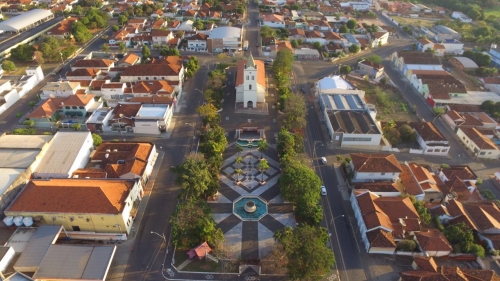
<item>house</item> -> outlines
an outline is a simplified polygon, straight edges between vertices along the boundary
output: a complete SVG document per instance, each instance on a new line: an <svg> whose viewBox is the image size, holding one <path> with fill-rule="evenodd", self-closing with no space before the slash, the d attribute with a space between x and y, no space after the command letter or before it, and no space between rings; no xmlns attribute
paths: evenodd
<svg viewBox="0 0 500 281"><path fill-rule="evenodd" d="M112 233L129 234L135 214L131 212L133 207L141 198L142 191L138 180L94 179L58 179L38 180L34 179L29 182L5 212L6 216L41 217L45 223L51 225L61 225L67 230L103 233Z"/></svg>
<svg viewBox="0 0 500 281"><path fill-rule="evenodd" d="M441 25L436 25L431 28L431 31L435 34L434 39L439 42L443 41L447 39L455 39L460 40L462 35L458 32L448 27Z"/></svg>
<svg viewBox="0 0 500 281"><path fill-rule="evenodd" d="M480 67L472 60L470 58L464 57L452 57L447 61L451 64L457 68L463 71L474 70Z"/></svg>
<svg viewBox="0 0 500 281"><path fill-rule="evenodd" d="M156 11L151 14L151 18L158 18L162 17L164 13L163 12L161 9L157 9Z"/></svg>
<svg viewBox="0 0 500 281"><path fill-rule="evenodd" d="M94 99L94 95L87 95L72 95L65 98L49 98L43 101L42 103L26 116L26 119L34 121L34 128L52 128L56 127L56 122L61 118L83 118L96 107L100 106Z"/></svg>
<svg viewBox="0 0 500 281"><path fill-rule="evenodd" d="M382 197L365 190L354 190L351 194L350 201L365 248L367 253L389 254L393 255L396 248L396 242L407 238L414 233L420 231L420 219L418 214L409 197Z"/></svg>
<svg viewBox="0 0 500 281"><path fill-rule="evenodd" d="M193 28L193 23L195 23L191 20L185 20L187 21L183 21L176 29L176 30L189 31L195 30L197 29Z"/></svg>
<svg viewBox="0 0 500 281"><path fill-rule="evenodd" d="M198 13L198 11L190 9L185 11L184 10L183 16L182 14L184 20L196 20Z"/></svg>
<svg viewBox="0 0 500 281"><path fill-rule="evenodd" d="M351 170L354 174L352 180L354 182L384 181L391 181L396 182L399 177L399 174L403 171L394 154L372 154L356 153L350 155L352 161L349 164Z"/></svg>
<svg viewBox="0 0 500 281"><path fill-rule="evenodd" d="M410 125L415 131L418 143L423 154L432 155L439 155L444 156L448 155L450 148L449 142L443 135L435 126L432 122L411 122Z"/></svg>
<svg viewBox="0 0 500 281"><path fill-rule="evenodd" d="M334 32L326 31L328 32L323 32L323 37L326 42L332 43L343 44L343 38L338 33Z"/></svg>
<svg viewBox="0 0 500 281"><path fill-rule="evenodd" d="M446 195L446 189L444 193L443 190L443 183L440 178L426 168L422 166L415 163L409 163L405 162L405 167L406 165L417 183L420 190L423 191L423 196L418 196L422 194L416 194L410 190L407 190L410 194L415 196L416 199L420 201L433 202L440 202L443 197L443 193ZM413 184L407 181L405 177L402 176L401 179L404 184Z"/></svg>
<svg viewBox="0 0 500 281"><path fill-rule="evenodd" d="M331 31L331 27L326 20L310 20L308 21L307 22L308 30L311 31Z"/></svg>
<svg viewBox="0 0 500 281"><path fill-rule="evenodd" d="M372 193L382 197L396 197L401 196L404 191L404 187L400 184L396 182L390 182L385 181L381 182L358 182L353 184L354 190L366 190Z"/></svg>
<svg viewBox="0 0 500 281"><path fill-rule="evenodd" d="M90 132L57 132L51 141L46 153L40 161L39 165L33 173L33 178L36 179L63 178L69 178L73 172L79 168L83 168L87 164L90 153L93 147L93 140Z"/></svg>
<svg viewBox="0 0 500 281"><path fill-rule="evenodd" d="M270 52L269 51L269 56L273 58L277 56L277 53L281 50L287 49L288 50L292 53L293 53L293 48L290 42L291 41L276 41L274 45L273 43L269 48Z"/></svg>
<svg viewBox="0 0 500 281"><path fill-rule="evenodd" d="M254 60L251 53L247 60L239 60L235 85L236 91L236 104L241 104L241 107L246 108L256 108L260 104L265 103L265 98L267 86L266 81L265 66L263 62L259 60Z"/></svg>
<svg viewBox="0 0 500 281"><path fill-rule="evenodd" d="M330 55L345 52L345 50L343 46L341 44L335 43L330 42L324 46L326 53L327 51Z"/></svg>
<svg viewBox="0 0 500 281"><path fill-rule="evenodd" d="M496 274L496 272L492 270L474 269L461 268L454 266L437 266L431 256L429 266L422 267L417 270L413 270L401 272L399 281L430 280L452 280L475 281L486 281L497 280L500 276ZM423 259L426 257L418 257L414 256L415 262L417 258L418 259ZM422 260L419 264L423 264Z"/></svg>
<svg viewBox="0 0 500 281"><path fill-rule="evenodd" d="M496 93L500 93L500 77L496 76L498 77L488 77L482 78L482 80L484 87Z"/></svg>
<svg viewBox="0 0 500 281"><path fill-rule="evenodd" d="M211 30L207 42L208 52L213 53L222 53L223 51L227 51L234 52L242 50L242 40L241 29L236 27L222 26L223 27L218 27Z"/></svg>
<svg viewBox="0 0 500 281"><path fill-rule="evenodd" d="M285 23L284 18L282 15L276 14L264 14L260 16L260 25L263 26L268 26L272 28L285 28Z"/></svg>
<svg viewBox="0 0 500 281"><path fill-rule="evenodd" d="M72 71L68 71L65 75L67 79L72 81L79 80L93 80L97 78L101 73L101 70L88 68L89 69L77 69Z"/></svg>
<svg viewBox="0 0 500 281"><path fill-rule="evenodd" d="M148 81L163 80L168 81L174 83L178 83L175 88L175 89L180 95L182 91L182 83L184 79L184 69L183 65L171 64L158 64L153 63L147 64L135 65L128 67L122 72L120 80L122 82L133 82Z"/></svg>
<svg viewBox="0 0 500 281"><path fill-rule="evenodd" d="M464 23L468 23L472 22L472 19L467 16L463 13L459 11L454 11L451 16L453 19L457 19L462 22Z"/></svg>
<svg viewBox="0 0 500 281"><path fill-rule="evenodd" d="M389 36L389 32L383 31L379 31L371 33L371 39L372 37L371 43L371 47L373 48L383 46L387 44L388 42Z"/></svg>
<svg viewBox="0 0 500 281"><path fill-rule="evenodd" d="M443 71L443 69L439 58L433 56L433 54L428 52L408 51L398 51L390 55L390 60L396 67L400 72L408 78L411 77L411 73L408 73L409 70L438 70Z"/></svg>
<svg viewBox="0 0 500 281"><path fill-rule="evenodd" d="M48 35L58 38L63 39L72 37L71 30L73 23L77 22L79 20L76 18L68 17L59 23L47 32L47 36Z"/></svg>
<svg viewBox="0 0 500 281"><path fill-rule="evenodd" d="M318 51L319 50L307 48L302 48L300 49L296 49L294 50L294 54L295 58L301 60L299 59L318 60L320 59L320 55ZM318 40L323 40L320 38L318 38Z"/></svg>
<svg viewBox="0 0 500 281"><path fill-rule="evenodd" d="M206 34L202 33L198 33L188 38L187 39L187 47L189 50L198 51L206 51L207 49L207 40L208 36Z"/></svg>
<svg viewBox="0 0 500 281"><path fill-rule="evenodd" d="M43 93L40 93L40 98L42 99L53 98L65 98L70 96L71 95L75 95L78 89L79 91L80 87L80 83L76 82L72 82L65 81L61 82L49 82L41 89Z"/></svg>
<svg viewBox="0 0 500 281"><path fill-rule="evenodd" d="M170 30L154 29L151 33L152 38L154 46L155 45L167 45L169 41L175 37L174 33L171 31Z"/></svg>
<svg viewBox="0 0 500 281"><path fill-rule="evenodd" d="M429 231L423 232L415 232L414 239L418 246L420 250L425 256L430 257L438 257L449 256L453 249L452 247L446 238L443 233L436 229L430 229Z"/></svg>
<svg viewBox="0 0 500 281"><path fill-rule="evenodd" d="M143 104L135 116L134 121L133 132L139 134L159 134L166 131L171 121L173 114L172 106L168 104Z"/></svg>
<svg viewBox="0 0 500 281"><path fill-rule="evenodd" d="M291 40L301 40L299 39L305 40L306 38L305 31L303 29L293 28L294 29L290 29L289 38Z"/></svg>
<svg viewBox="0 0 500 281"><path fill-rule="evenodd" d="M157 154L155 145L153 143L139 142L104 142L91 153L90 161L86 167L73 172L72 178L113 179L129 179L139 180L143 188L146 185L152 172Z"/></svg>
<svg viewBox="0 0 500 281"><path fill-rule="evenodd" d="M500 156L500 150L496 144L489 138L475 128L465 128L459 127L456 133L457 136L464 145L470 150L471 150L476 158L491 159L498 160Z"/></svg>
<svg viewBox="0 0 500 281"><path fill-rule="evenodd" d="M363 60L358 62L358 71L359 71L363 74L367 74L372 79L377 79L381 77L384 73L384 67L380 64L375 63L370 61Z"/></svg>
<svg viewBox="0 0 500 281"><path fill-rule="evenodd" d="M134 65L140 63L141 59L139 56L133 53L128 53L130 54L127 54L116 63L116 66L119 67L126 67Z"/></svg>
<svg viewBox="0 0 500 281"><path fill-rule="evenodd" d="M103 99L107 102L108 106L116 106L116 102L120 100L122 100L122 101L126 99L125 95L129 94L131 98L131 93L130 89L127 85L127 83L121 82L110 82L101 85L101 95Z"/></svg>
<svg viewBox="0 0 500 281"><path fill-rule="evenodd" d="M433 257L423 256L414 256L413 259L412 268L415 270L420 270L436 272L438 267Z"/></svg>
<svg viewBox="0 0 500 281"><path fill-rule="evenodd" d="M427 51L428 50L432 50L434 46L434 43L427 38L425 37L424 37L417 40L417 49L423 52Z"/></svg>
<svg viewBox="0 0 500 281"><path fill-rule="evenodd" d="M80 59L75 62L75 63L71 65L71 70L73 71L79 69L87 69L100 70L106 72L110 70L110 68L115 67L115 62L114 60L104 59Z"/></svg>

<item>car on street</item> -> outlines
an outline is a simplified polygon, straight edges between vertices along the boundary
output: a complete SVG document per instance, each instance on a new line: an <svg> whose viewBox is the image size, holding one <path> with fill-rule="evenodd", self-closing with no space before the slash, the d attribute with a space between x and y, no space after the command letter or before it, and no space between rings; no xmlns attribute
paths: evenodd
<svg viewBox="0 0 500 281"><path fill-rule="evenodd" d="M321 194L322 196L326 196L327 195L327 191L325 186L321 186Z"/></svg>
<svg viewBox="0 0 500 281"><path fill-rule="evenodd" d="M327 159L325 157L321 157L321 163L323 164L327 164Z"/></svg>
<svg viewBox="0 0 500 281"><path fill-rule="evenodd" d="M273 59L269 58L268 59L267 57L266 62L268 62L272 63L273 61Z"/></svg>

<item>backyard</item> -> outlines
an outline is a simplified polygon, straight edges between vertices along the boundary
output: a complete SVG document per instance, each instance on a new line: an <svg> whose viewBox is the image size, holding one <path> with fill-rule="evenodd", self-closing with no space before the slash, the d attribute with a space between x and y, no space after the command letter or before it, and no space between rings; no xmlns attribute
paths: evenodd
<svg viewBox="0 0 500 281"><path fill-rule="evenodd" d="M357 88L365 91L365 102L375 105L377 112L377 119L383 122L387 122L391 120L400 121L418 121L413 109L407 104L396 89L387 85L380 85L376 87L372 84L366 81L354 79L348 79L350 83L354 85Z"/></svg>

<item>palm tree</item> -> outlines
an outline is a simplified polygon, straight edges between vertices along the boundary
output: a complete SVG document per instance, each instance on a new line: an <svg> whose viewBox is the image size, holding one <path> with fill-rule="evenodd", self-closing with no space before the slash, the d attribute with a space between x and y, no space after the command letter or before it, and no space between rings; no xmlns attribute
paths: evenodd
<svg viewBox="0 0 500 281"><path fill-rule="evenodd" d="M237 174L237 184L241 183L240 182L239 177L243 172L242 169L238 168L239 169L235 169L235 173Z"/></svg>
<svg viewBox="0 0 500 281"><path fill-rule="evenodd" d="M261 139L258 144L258 150L261 154L261 160L263 157L263 152L265 152L268 148L268 144L266 140L265 139Z"/></svg>
<svg viewBox="0 0 500 281"><path fill-rule="evenodd" d="M261 183L264 183L263 177L263 173L271 167L268 165L268 161L265 159L261 159L257 167L261 173Z"/></svg>
<svg viewBox="0 0 500 281"><path fill-rule="evenodd" d="M237 163L238 168L241 168L241 163L243 162L243 158L240 156L238 156L235 161L236 165Z"/></svg>

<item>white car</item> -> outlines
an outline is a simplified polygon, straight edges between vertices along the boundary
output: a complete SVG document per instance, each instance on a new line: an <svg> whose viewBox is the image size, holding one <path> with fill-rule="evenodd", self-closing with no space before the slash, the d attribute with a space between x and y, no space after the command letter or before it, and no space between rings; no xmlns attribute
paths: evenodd
<svg viewBox="0 0 500 281"><path fill-rule="evenodd" d="M327 195L327 191L325 186L321 186L321 194L322 196L326 196Z"/></svg>
<svg viewBox="0 0 500 281"><path fill-rule="evenodd" d="M327 164L327 159L325 157L321 157L321 160L322 164Z"/></svg>

